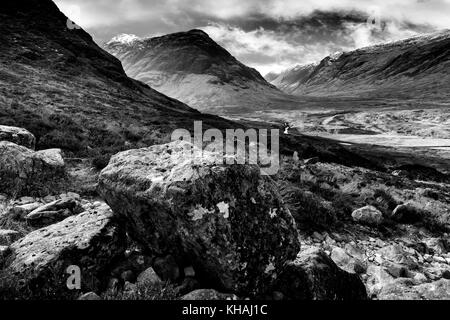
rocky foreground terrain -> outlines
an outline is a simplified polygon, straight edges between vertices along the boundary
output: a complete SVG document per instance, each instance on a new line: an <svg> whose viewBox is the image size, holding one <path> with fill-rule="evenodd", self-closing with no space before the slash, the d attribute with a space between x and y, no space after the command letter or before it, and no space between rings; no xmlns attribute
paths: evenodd
<svg viewBox="0 0 450 320"><path fill-rule="evenodd" d="M213 164L217 153L204 153L205 164L198 166L187 160L184 151L193 147L187 142L180 141L122 152L114 156L100 174L88 164L64 162L60 150L40 151L57 155L53 158L39 157L44 165L34 166L36 161L27 161L28 157L36 157L35 152L17 143L33 141L34 137L29 132L26 139L17 135L1 143L0 161L2 177L14 178L10 184L2 184L0 224L1 265L0 280L0 297L4 299L247 299L426 299L450 299L450 245L448 238L450 223L450 188L447 180L441 182L421 181L408 176L408 171L385 172L324 162L318 158L302 159L296 154L282 159L282 168L276 177L262 177L257 166L242 165L226 166ZM66 268L76 265L81 269L81 290L68 290ZM34 175L53 178L59 183L22 184ZM12 128L8 131L26 133L24 129ZM10 166L11 159L24 159ZM78 181L85 171L82 185ZM94 190L85 189L89 182Z"/></svg>
<svg viewBox="0 0 450 320"><path fill-rule="evenodd" d="M268 127L264 122L236 122L201 113L126 76L119 61L98 47L82 29L67 29L67 19L50 0L5 0L0 11L0 38L4 44L0 49L0 269L0 299L146 299L269 299L280 300L449 299L449 250L450 180L443 161L441 166L415 164L413 155L405 153L387 158L376 148L362 150L343 146L329 140L298 135L280 135L281 168L276 176L261 176L258 166L242 165L226 166L213 163L221 154L206 151L203 164L193 165L184 154L192 145L182 141L170 142L170 132L176 128L191 128L193 120L202 120L205 128L229 128ZM68 271L80 268L80 289L71 279Z"/></svg>

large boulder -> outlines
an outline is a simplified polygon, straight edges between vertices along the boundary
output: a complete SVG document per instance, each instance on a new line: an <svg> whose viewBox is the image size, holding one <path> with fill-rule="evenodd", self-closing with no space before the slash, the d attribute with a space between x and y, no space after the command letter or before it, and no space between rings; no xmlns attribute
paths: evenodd
<svg viewBox="0 0 450 320"><path fill-rule="evenodd" d="M8 126L0 125L0 141L7 141L15 143L15 144L23 146L30 149L34 149L36 140L33 134L28 131L28 130L21 128Z"/></svg>
<svg viewBox="0 0 450 320"><path fill-rule="evenodd" d="M213 163L215 159L222 158L221 154L205 151L203 157L204 165L194 165L186 155L186 151L192 151L192 145L181 141L148 148L123 152L114 156L99 177L99 190L115 213L125 221L129 235L159 256L173 255L181 267L193 266L199 279L219 289L254 296L265 292L287 261L295 259L300 248L296 226L293 218L282 202L270 177L260 175L259 166L243 165L222 165Z"/></svg>
<svg viewBox="0 0 450 320"><path fill-rule="evenodd" d="M113 264L115 260L123 256L126 242L125 235L113 219L113 214L109 207L105 205L94 210L84 212L53 225L34 231L11 245L11 255L7 258L6 269L12 276L19 278L27 290L34 295L46 298L76 297L80 292L76 290L68 290L67 281L70 275L66 272L69 266L76 266L80 268L81 274L81 291L96 291L106 283L108 274L108 268Z"/></svg>
<svg viewBox="0 0 450 320"><path fill-rule="evenodd" d="M281 292L285 299L296 300L367 300L367 295L366 288L358 275L346 272L338 267L331 258L318 248L312 247L301 252L295 261L287 263L283 271L279 276L276 284L273 289L274 292Z"/></svg>
<svg viewBox="0 0 450 320"><path fill-rule="evenodd" d="M61 150L57 149L44 150L36 152L25 147L6 141L0 141L0 181L3 181L0 185L0 193L11 195L32 194L45 195L49 193L49 186L63 176L64 172L64 161L61 155Z"/></svg>

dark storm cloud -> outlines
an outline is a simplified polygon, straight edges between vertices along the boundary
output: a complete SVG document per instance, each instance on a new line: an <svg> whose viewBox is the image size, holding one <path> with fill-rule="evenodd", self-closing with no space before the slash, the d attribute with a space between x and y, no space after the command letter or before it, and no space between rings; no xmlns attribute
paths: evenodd
<svg viewBox="0 0 450 320"><path fill-rule="evenodd" d="M55 0L61 10L92 34L97 42L101 43L120 33L131 33L141 37L158 35L195 28L201 28L243 62L258 69L264 73L318 60L336 51L350 50L359 47L403 38L437 29L450 28L450 0L397 0L393 1L369 0L238 0L219 1L199 0L169 0L165 1L149 0ZM367 24L368 17L372 17L379 22L376 28Z"/></svg>

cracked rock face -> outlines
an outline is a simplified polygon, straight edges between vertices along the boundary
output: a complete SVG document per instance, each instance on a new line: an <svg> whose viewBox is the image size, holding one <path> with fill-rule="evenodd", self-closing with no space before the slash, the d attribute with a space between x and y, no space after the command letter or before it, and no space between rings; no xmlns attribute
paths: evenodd
<svg viewBox="0 0 450 320"><path fill-rule="evenodd" d="M126 221L128 232L131 237L145 245L157 255L171 254L181 264L194 266L198 278L214 283L216 287L235 292L255 296L264 293L276 277L284 263L295 258L300 248L294 220L278 196L270 178L261 176L258 166L237 165L227 166L212 164L218 154L205 151L203 159L205 163L199 166L192 165L184 150L193 146L180 141L168 144L123 152L113 157L109 165L102 171L99 181L99 190L115 213Z"/></svg>
<svg viewBox="0 0 450 320"><path fill-rule="evenodd" d="M10 195L27 193L28 194L37 193L43 195L46 193L47 184L56 179L64 174L64 161L61 155L61 149L53 149L38 151L36 152L32 150L14 143L5 141L0 141L0 179L2 182L0 186L0 192L5 193Z"/></svg>
<svg viewBox="0 0 450 320"><path fill-rule="evenodd" d="M0 125L0 141L7 141L15 143L15 144L23 146L30 149L34 149L36 141L34 135L27 130L22 128L7 126Z"/></svg>
<svg viewBox="0 0 450 320"><path fill-rule="evenodd" d="M77 293L68 289L66 282L70 275L66 271L69 266L79 266L81 273L81 290L86 291L95 291L102 285L108 266L125 251L125 237L112 219L113 214L108 206L105 205L94 210L87 211L75 216L70 217L54 225L34 231L11 245L11 254L7 259L7 268L22 279L29 288L38 292L59 297Z"/></svg>

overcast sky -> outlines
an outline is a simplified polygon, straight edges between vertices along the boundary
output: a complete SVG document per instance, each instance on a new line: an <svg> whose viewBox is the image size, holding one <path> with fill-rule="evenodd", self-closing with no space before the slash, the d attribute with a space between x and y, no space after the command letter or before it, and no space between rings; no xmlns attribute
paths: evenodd
<svg viewBox="0 0 450 320"><path fill-rule="evenodd" d="M134 34L140 37L148 37L198 28L203 30L245 64L256 68L264 75L269 72L277 72L293 66L317 61L337 51L344 51L378 43L396 40L440 29L450 29L450 0L270 0L127 0L54 0L59 8L70 18L94 36L99 45L120 33Z"/></svg>

